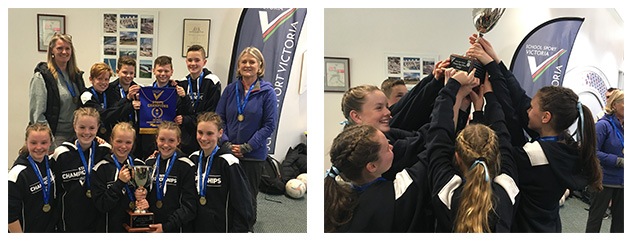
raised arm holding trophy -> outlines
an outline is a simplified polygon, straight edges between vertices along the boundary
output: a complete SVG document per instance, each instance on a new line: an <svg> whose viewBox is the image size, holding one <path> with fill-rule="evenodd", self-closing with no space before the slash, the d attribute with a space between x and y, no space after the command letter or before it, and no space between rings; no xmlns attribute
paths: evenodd
<svg viewBox="0 0 632 241"><path fill-rule="evenodd" d="M503 14L505 10L504 8L474 8L472 13L474 26L479 34L478 35L479 38L491 30L495 25ZM482 85L484 78L483 76L484 72L484 66L475 58L467 55L463 55L451 54L450 57L450 65L449 67L469 73L472 69L476 68L475 78L476 77L480 79Z"/></svg>

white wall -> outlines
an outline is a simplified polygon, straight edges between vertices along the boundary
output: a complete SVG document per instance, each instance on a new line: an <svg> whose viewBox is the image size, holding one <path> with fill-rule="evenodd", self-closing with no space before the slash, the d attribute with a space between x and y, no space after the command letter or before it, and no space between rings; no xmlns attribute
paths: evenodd
<svg viewBox="0 0 632 241"><path fill-rule="evenodd" d="M384 57L385 53L400 53L438 55L441 60L454 53L463 54L469 46L468 37L475 32L472 22L472 9L324 9L324 55L331 57L350 57L350 70L351 86L370 84L379 86L386 77L385 61ZM522 39L535 27L553 18L574 16L586 17L571 54L568 70L576 66L590 65L599 67L611 82L618 80L618 72L623 70L623 21L613 9L507 9L497 25L485 36L493 45L500 58L509 66L515 50ZM341 130L340 122L344 120L340 105L343 93L324 93L324 169L330 168L329 151L332 141Z"/></svg>
<svg viewBox="0 0 632 241"><path fill-rule="evenodd" d="M5 153L10 168L19 148L24 144L24 130L28 123L28 88L36 63L46 60L46 52L37 52L36 15L40 13L66 15L66 32L72 35L79 68L84 71L85 86L91 86L88 80L90 66L97 62L102 62L101 55L101 38L102 15L105 11L114 12L141 12L158 13L158 21L154 24L158 31L158 44L155 56L168 55L173 57L174 79L179 79L188 74L185 63L185 58L181 57L182 43L183 18L198 18L211 19L211 37L209 47L210 52L206 67L218 75L222 82L222 90L226 85L236 28L242 11L240 8L204 9L184 9L180 8L158 9L68 9L64 8L48 9L15 9L8 9L8 90L8 113L8 145L2 145L2 148L8 148ZM298 95L299 71L293 71L286 95L285 103L281 115L275 155L276 160L282 161L288 148L305 141L304 134L306 130L306 92ZM293 64L300 66L302 59L300 55L307 47L309 17L307 17L297 48L297 55ZM293 113L290 119L287 113Z"/></svg>

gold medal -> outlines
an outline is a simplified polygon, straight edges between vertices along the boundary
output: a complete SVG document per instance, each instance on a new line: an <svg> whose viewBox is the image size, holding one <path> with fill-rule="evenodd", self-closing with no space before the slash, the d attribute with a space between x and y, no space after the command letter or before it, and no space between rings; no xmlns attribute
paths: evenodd
<svg viewBox="0 0 632 241"><path fill-rule="evenodd" d="M91 190L87 190L86 195L89 199L90 198L92 197L91 192Z"/></svg>
<svg viewBox="0 0 632 241"><path fill-rule="evenodd" d="M163 204L161 200L158 200L156 203L156 207L158 208L162 208Z"/></svg>
<svg viewBox="0 0 632 241"><path fill-rule="evenodd" d="M42 210L45 212L49 212L51 210L51 206L49 204L45 204L44 206L43 204Z"/></svg>
<svg viewBox="0 0 632 241"><path fill-rule="evenodd" d="M100 133L103 134L105 134L107 130L106 129L105 127L101 127L100 129Z"/></svg>
<svg viewBox="0 0 632 241"><path fill-rule="evenodd" d="M240 122L244 120L244 118L243 114L239 114L237 119L239 120L237 121L241 121Z"/></svg>
<svg viewBox="0 0 632 241"><path fill-rule="evenodd" d="M201 205L205 205L207 202L206 198L204 197L200 197L200 199L199 200Z"/></svg>
<svg viewBox="0 0 632 241"><path fill-rule="evenodd" d="M133 210L135 209L135 203L132 201L130 201L129 204L129 208Z"/></svg>

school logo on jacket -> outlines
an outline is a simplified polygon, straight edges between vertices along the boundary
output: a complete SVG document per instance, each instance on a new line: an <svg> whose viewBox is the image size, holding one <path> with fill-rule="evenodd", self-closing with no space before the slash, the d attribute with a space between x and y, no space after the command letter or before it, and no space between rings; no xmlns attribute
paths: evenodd
<svg viewBox="0 0 632 241"><path fill-rule="evenodd" d="M38 181L35 182L29 185L29 191L33 194L40 192L42 190L42 186L40 182ZM46 183L48 183L48 176L44 177L43 178L43 182ZM51 184L53 185L55 184L54 181L55 180L54 175L53 178L51 180ZM45 184L47 185L49 184Z"/></svg>
<svg viewBox="0 0 632 241"><path fill-rule="evenodd" d="M77 180L79 181L82 186L85 182L85 169L82 165L80 167L62 172L61 177L63 182L67 182Z"/></svg>

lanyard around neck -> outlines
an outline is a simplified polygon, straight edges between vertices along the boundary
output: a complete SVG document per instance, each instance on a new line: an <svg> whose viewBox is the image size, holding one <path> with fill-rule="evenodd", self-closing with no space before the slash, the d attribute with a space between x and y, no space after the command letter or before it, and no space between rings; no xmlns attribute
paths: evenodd
<svg viewBox="0 0 632 241"><path fill-rule="evenodd" d="M159 172L160 172L159 168L161 159L161 155L159 153L156 162L156 173L157 171L156 177L157 189L158 187L157 194L157 199L161 201L164 194L163 191L164 190L166 191L165 185L169 174L172 168L176 158L177 154L178 153L174 152L169 163L164 175L162 183L159 179Z"/></svg>
<svg viewBox="0 0 632 241"><path fill-rule="evenodd" d="M613 115L610 115L609 118L609 120L613 127L617 136L619 139L622 145L623 147L624 145L624 140L623 136L619 130L619 128L617 127L613 118Z"/></svg>
<svg viewBox="0 0 632 241"><path fill-rule="evenodd" d="M193 105L194 111L197 107L197 105L200 98L201 88L201 81L203 78L204 72L202 71L198 77L197 88L197 93L194 104ZM189 92L192 99L193 101L193 92L194 94L192 87L191 77L190 74L188 78Z"/></svg>
<svg viewBox="0 0 632 241"><path fill-rule="evenodd" d="M43 193L42 191L43 196L44 204L49 204L50 193L52 188L51 183L52 176L51 173L48 161L48 157L46 155L44 159L47 176L47 182L48 183L44 182L43 177L40 172L32 157L29 155L27 159L31 165L34 170L42 188Z"/></svg>
<svg viewBox="0 0 632 241"><path fill-rule="evenodd" d="M134 196L133 196L128 184L129 183L125 183L125 186L128 198L130 201L134 201ZM112 157L117 168L117 170L119 170L120 171L122 167L121 166L115 154L112 154ZM132 159L128 154L128 156L127 160L130 166L132 167L134 166L133 163Z"/></svg>
<svg viewBox="0 0 632 241"><path fill-rule="evenodd" d="M202 170L202 162L204 154L203 150L200 151L198 169L198 189L200 196L205 197L206 195L207 184L208 180L208 176L210 175L210 171L213 161L214 156L218 150L220 146L216 146L209 157L209 159L207 163L206 164L206 172L201 174Z"/></svg>
<svg viewBox="0 0 632 241"><path fill-rule="evenodd" d="M79 154L85 170L85 176L86 180L87 188L89 191L91 189L90 180L90 175L91 167L93 166L95 151L96 153L95 142L96 141L92 141L92 144L90 148L90 159L86 161L81 145L80 145L78 140L77 139L76 143Z"/></svg>
<svg viewBox="0 0 632 241"><path fill-rule="evenodd" d="M103 94L103 108L106 109L107 109L107 101L105 93L101 93ZM96 92L93 86L91 89L90 87L91 92L96 96L97 100L99 100L99 96Z"/></svg>
<svg viewBox="0 0 632 241"><path fill-rule="evenodd" d="M76 97L76 94L73 87L71 85L66 79L63 73L59 68L60 67L56 67L57 72L61 75L70 93L73 98Z"/></svg>
<svg viewBox="0 0 632 241"><path fill-rule="evenodd" d="M242 115L244 111L246 105L249 99L249 95L250 95L254 87L258 80L257 78L251 85L244 99L243 103L241 103L238 85L235 89L236 94L236 98L237 104L238 114Z"/></svg>

